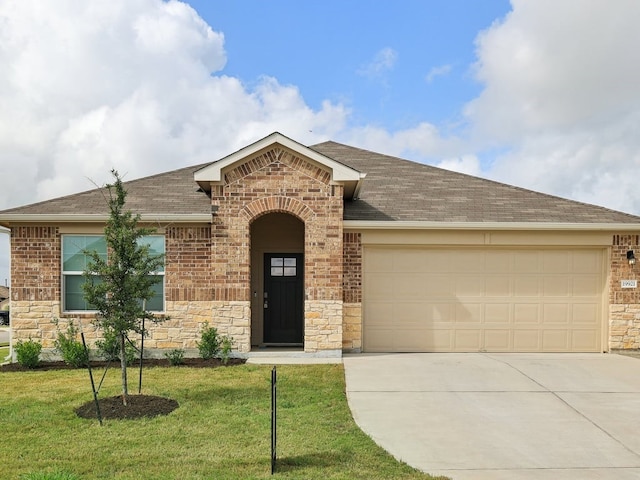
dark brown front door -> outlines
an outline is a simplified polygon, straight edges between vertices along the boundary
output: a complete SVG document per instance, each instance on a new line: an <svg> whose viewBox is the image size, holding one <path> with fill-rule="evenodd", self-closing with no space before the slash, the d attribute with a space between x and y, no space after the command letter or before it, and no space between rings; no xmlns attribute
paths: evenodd
<svg viewBox="0 0 640 480"><path fill-rule="evenodd" d="M267 253L264 259L264 281L265 289L263 297L264 303L264 342L268 344L303 344L303 254L295 254Z"/></svg>

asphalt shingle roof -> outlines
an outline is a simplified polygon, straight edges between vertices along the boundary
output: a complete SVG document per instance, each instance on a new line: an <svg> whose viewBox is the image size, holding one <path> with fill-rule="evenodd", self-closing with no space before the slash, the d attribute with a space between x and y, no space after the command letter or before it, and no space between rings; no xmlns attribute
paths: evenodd
<svg viewBox="0 0 640 480"><path fill-rule="evenodd" d="M640 224L640 217L600 207L573 201L434 167L333 142L324 142L310 148L354 169L367 174L358 200L345 202L344 220L452 222L520 222L549 223L617 223ZM211 210L209 197L199 189L194 180L194 172L208 164L202 164L126 182L128 208L143 215L209 214ZM12 209L0 211L0 224L10 214L59 215L80 214L108 214L108 209L101 188Z"/></svg>
<svg viewBox="0 0 640 480"><path fill-rule="evenodd" d="M359 200L345 203L344 220L402 221L457 222L516 222L561 223L640 223L640 217L600 207L569 200L439 168L348 146L333 142L326 142L309 147L319 152L366 174Z"/></svg>
<svg viewBox="0 0 640 480"><path fill-rule="evenodd" d="M207 214L211 212L211 200L204 192L200 191L198 185L194 180L194 172L210 163L206 163L130 181L123 182L127 191L126 208L141 215L148 214ZM5 214L36 214L40 215L55 214L67 215L78 214L108 214L108 208L105 198L105 189L96 189L37 203L0 211L0 217Z"/></svg>

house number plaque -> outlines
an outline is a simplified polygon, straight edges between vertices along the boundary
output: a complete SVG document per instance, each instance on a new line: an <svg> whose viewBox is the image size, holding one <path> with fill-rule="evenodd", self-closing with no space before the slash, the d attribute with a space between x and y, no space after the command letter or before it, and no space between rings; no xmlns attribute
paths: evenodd
<svg viewBox="0 0 640 480"><path fill-rule="evenodd" d="M637 280L621 280L621 288L637 288Z"/></svg>

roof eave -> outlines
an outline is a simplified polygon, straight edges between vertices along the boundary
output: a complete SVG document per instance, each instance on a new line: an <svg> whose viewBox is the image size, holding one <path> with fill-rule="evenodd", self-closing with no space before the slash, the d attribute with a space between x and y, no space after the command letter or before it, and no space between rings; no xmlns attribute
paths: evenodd
<svg viewBox="0 0 640 480"><path fill-rule="evenodd" d="M109 215L105 214L5 214L0 217L0 227L11 228L12 224L33 223L104 223L109 219ZM211 223L211 214L140 214L140 221L144 223Z"/></svg>
<svg viewBox="0 0 640 480"><path fill-rule="evenodd" d="M572 223L550 222L444 222L422 221L379 221L357 220L345 220L343 225L344 229L355 230L491 230L566 231L640 231L640 224L632 223Z"/></svg>

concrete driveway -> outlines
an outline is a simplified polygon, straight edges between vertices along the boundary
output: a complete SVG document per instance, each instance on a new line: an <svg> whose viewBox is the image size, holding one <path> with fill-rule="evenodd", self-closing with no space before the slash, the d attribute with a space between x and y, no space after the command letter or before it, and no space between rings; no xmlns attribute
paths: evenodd
<svg viewBox="0 0 640 480"><path fill-rule="evenodd" d="M488 479L495 480L542 479L547 480L640 479L640 360L613 354L478 354L374 354L349 355L344 358L348 401L357 424L380 445L400 460L433 475L447 475L455 480Z"/></svg>

